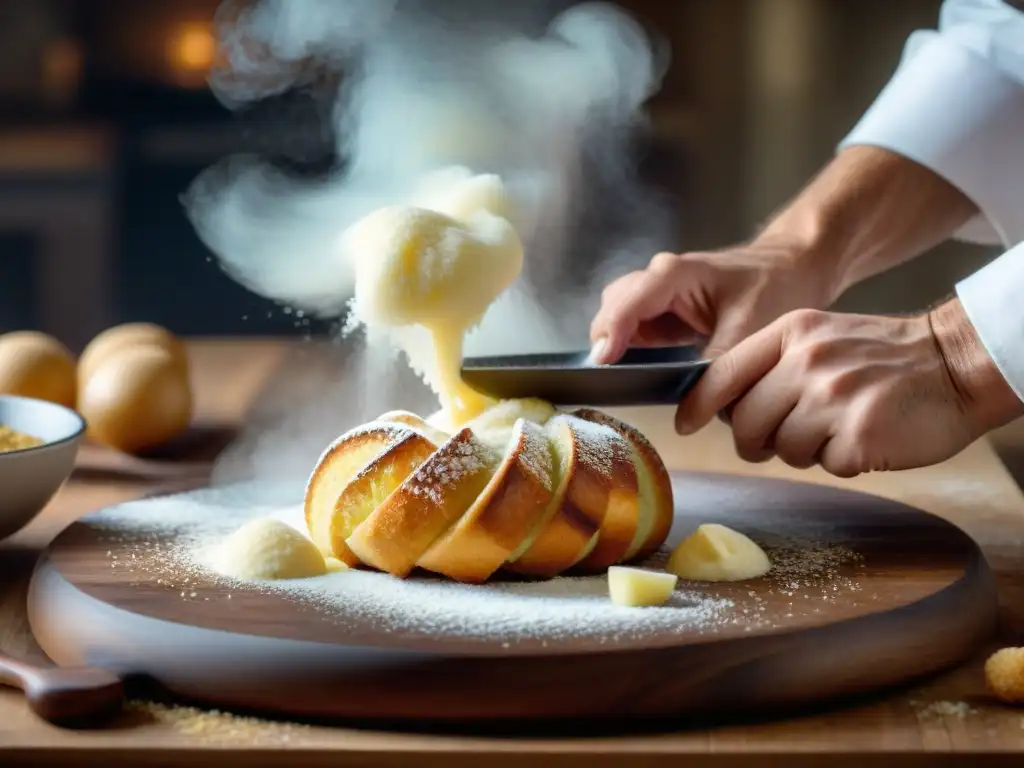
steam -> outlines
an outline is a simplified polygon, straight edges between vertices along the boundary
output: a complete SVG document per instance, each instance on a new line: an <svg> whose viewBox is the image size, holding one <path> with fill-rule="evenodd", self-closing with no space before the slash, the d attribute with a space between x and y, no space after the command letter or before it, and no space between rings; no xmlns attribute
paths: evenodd
<svg viewBox="0 0 1024 768"><path fill-rule="evenodd" d="M672 213L658 196L638 182L630 144L634 129L644 124L643 104L658 88L668 59L634 20L612 5L587 3L568 9L543 26L546 3L534 0L503 4L383 0L262 0L253 4L226 3L217 18L225 60L210 82L220 101L235 109L307 85L325 72L345 74L338 80L332 114L334 145L346 164L324 180L297 179L253 156L233 157L201 174L184 199L195 229L228 274L251 291L318 317L343 317L354 279L340 255L340 236L348 225L380 206L414 201L437 172L497 173L503 179L513 204L515 225L527 251L523 278L493 306L467 341L467 355L549 351L584 347L600 289L615 273L641 267L665 242ZM396 407L396 393L380 385L395 379L396 359L366 354L365 344L359 353L347 356L348 412L320 420L327 435ZM330 436L309 434L301 451L314 457ZM250 465L260 450L252 445L235 451L245 454ZM293 423L317 422L308 415L295 415ZM361 387L352 382L360 372L366 380Z"/></svg>

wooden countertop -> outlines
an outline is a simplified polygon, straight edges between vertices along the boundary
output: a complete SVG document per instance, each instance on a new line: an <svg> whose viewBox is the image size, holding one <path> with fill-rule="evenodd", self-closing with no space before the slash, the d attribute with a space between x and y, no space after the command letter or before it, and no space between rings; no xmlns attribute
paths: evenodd
<svg viewBox="0 0 1024 768"><path fill-rule="evenodd" d="M916 687L819 713L772 722L737 724L666 734L598 738L400 734L338 728L295 726L174 714L130 711L108 729L86 732L64 731L40 722L28 711L19 692L0 689L0 765L195 765L209 759L224 765L355 765L520 766L541 759L543 765L631 765L743 766L852 765L962 765L970 754L970 765L1018 763L1024 750L1024 710L997 705L986 695L981 669L984 653L971 663ZM896 499L939 515L961 526L979 542L1000 580L1003 645L1024 642L1024 497L987 441L980 441L957 457L937 467L842 481L819 471L798 472L776 462L751 466L736 459L727 429L717 423L692 439L679 440L658 411L626 414L644 428L672 467L787 477L851 488ZM38 550L71 520L98 507L153 491L173 477L127 478L103 470L113 457L87 446L80 457L80 470L32 525L0 546L0 649L30 658L40 653L30 635L24 611L25 589ZM286 352L283 341L199 341L192 345L198 416L205 422L236 422Z"/></svg>

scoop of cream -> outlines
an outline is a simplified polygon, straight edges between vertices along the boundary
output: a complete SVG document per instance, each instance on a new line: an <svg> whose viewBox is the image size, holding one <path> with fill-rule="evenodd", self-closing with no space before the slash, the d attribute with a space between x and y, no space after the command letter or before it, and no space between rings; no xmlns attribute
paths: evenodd
<svg viewBox="0 0 1024 768"><path fill-rule="evenodd" d="M398 326L418 324L428 327L447 326L466 330L480 320L492 302L518 277L523 265L523 247L510 221L480 208L464 222L438 211L410 206L389 206L373 212L354 224L346 233L345 242L355 275L354 313L365 325Z"/></svg>
<svg viewBox="0 0 1024 768"><path fill-rule="evenodd" d="M511 200L501 179L497 174L474 174L470 169L460 166L453 166L429 173L421 178L411 202L414 206L443 213L461 222L469 222L479 211L484 211L514 222Z"/></svg>
<svg viewBox="0 0 1024 768"><path fill-rule="evenodd" d="M310 539L294 528L275 518L266 517L254 519L245 523L222 542L216 554L215 568L224 575L242 580L274 580L310 578L328 573L328 566L323 555Z"/></svg>

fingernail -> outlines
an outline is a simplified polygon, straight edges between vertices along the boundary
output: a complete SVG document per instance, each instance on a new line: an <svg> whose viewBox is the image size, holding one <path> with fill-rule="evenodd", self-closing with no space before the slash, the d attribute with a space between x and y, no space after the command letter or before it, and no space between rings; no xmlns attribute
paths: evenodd
<svg viewBox="0 0 1024 768"><path fill-rule="evenodd" d="M688 435L690 432L689 420L677 412L675 419L675 429L678 435Z"/></svg>
<svg viewBox="0 0 1024 768"><path fill-rule="evenodd" d="M607 347L607 339L603 337L595 342L591 348L590 353L587 361L592 364L602 364L604 357L604 353Z"/></svg>

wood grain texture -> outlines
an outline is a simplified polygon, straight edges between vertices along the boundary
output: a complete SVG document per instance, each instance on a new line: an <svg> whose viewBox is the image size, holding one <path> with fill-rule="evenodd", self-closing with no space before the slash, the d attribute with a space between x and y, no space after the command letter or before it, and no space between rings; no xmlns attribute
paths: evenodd
<svg viewBox="0 0 1024 768"><path fill-rule="evenodd" d="M288 731L285 738L272 722L207 734L131 709L104 730L85 733L56 729L30 711L20 692L0 689L0 763L5 765L124 766L150 765L191 767L212 762L225 766L374 766L418 765L451 768L521 768L525 765L589 767L686 765L690 768L743 766L861 768L866 764L903 767L1019 765L1024 747L1024 711L996 703L985 692L981 667L986 655L998 645L1024 643L1024 498L986 440L980 440L956 457L938 466L901 473L879 473L843 481L818 470L796 471L775 461L753 466L737 459L729 432L718 422L686 441L673 434L671 412L630 410L616 413L643 428L672 469L736 472L754 476L790 478L873 493L929 511L962 527L981 547L996 576L1000 600L1000 637L967 663L903 689L789 716L683 728L673 723L657 723L647 730L625 729L608 720L574 731L552 728L462 734L316 726ZM16 537L0 544L0 649L24 659L44 660L29 631L25 610L28 581L39 553L60 529L87 512L162 489L167 479L129 472L86 475L76 474L42 514ZM329 371L320 376L293 362L276 372L291 345L285 341L207 340L191 343L198 410L210 422L238 425L268 378L321 382L335 375ZM256 422L274 424L276 409L288 408L292 397L281 387ZM118 457L88 449L82 460L107 467L121 464ZM945 713L934 706L946 702L970 707L965 713Z"/></svg>
<svg viewBox="0 0 1024 768"><path fill-rule="evenodd" d="M677 472L673 478L677 506L672 543L707 521L797 541L796 550L824 541L858 555L828 574L784 573L745 582L683 585L731 603L721 624L682 626L676 632L598 652L579 641L552 636L533 643L470 642L450 635L411 640L384 630L373 618L336 622L295 598L261 593L191 576L186 601L177 586L163 584L125 525L111 538L99 520L75 523L54 541L29 592L29 615L36 638L50 657L66 666L102 662L120 673L154 678L173 692L210 703L293 715L366 720L470 720L730 714L773 711L893 685L959 662L994 633L996 602L993 578L976 545L957 528L931 515L870 495L778 480ZM152 536L152 548L173 548L175 533ZM139 530L150 528L144 506L136 513Z"/></svg>

